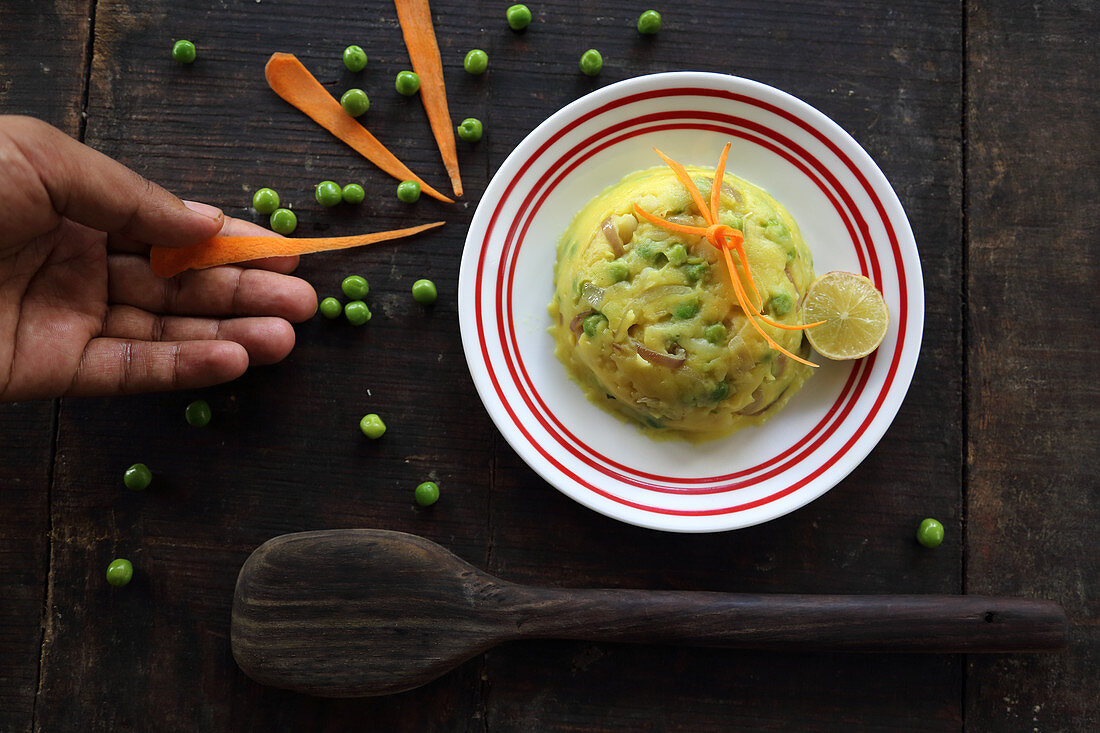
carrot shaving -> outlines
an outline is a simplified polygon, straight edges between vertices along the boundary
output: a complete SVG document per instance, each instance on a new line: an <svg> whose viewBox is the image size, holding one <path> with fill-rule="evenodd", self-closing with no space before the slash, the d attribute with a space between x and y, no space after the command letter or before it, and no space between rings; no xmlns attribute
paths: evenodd
<svg viewBox="0 0 1100 733"><path fill-rule="evenodd" d="M367 130L343 110L342 106L317 80L293 54L274 53L265 66L265 76L270 87L277 95L301 111L385 172L399 180L413 180L419 183L424 193L446 203L453 201L434 189L417 176Z"/></svg>
<svg viewBox="0 0 1100 733"><path fill-rule="evenodd" d="M420 94L436 141L456 197L462 196L463 190L459 172L455 134L447 104L441 58L433 27L428 0L394 0L400 24L413 68L421 81Z"/></svg>
<svg viewBox="0 0 1100 733"><path fill-rule="evenodd" d="M286 238L275 236L238 236L216 237L185 247L175 247L153 246L150 251L150 261L154 273L163 278L171 277L189 269L199 269L271 257L290 256L357 247L413 235L443 225L442 221L409 228L352 236L313 238Z"/></svg>
<svg viewBox="0 0 1100 733"><path fill-rule="evenodd" d="M811 324L791 325L778 323L764 316L762 298L755 283L743 244L744 238L743 232L717 222L720 202L720 189L731 144L727 143L721 154L712 185L709 206L704 200L696 185L683 166L655 148L656 152L672 170L687 190L709 226L705 228L674 223L643 210L635 202L634 210L643 218L655 225L672 232L702 237L722 253L738 304L754 328L766 341L770 347L803 364L813 367L819 366L796 355L781 346L761 327L760 322L784 330L804 330L824 323L824 321ZM758 305L752 304L730 250L735 251Z"/></svg>

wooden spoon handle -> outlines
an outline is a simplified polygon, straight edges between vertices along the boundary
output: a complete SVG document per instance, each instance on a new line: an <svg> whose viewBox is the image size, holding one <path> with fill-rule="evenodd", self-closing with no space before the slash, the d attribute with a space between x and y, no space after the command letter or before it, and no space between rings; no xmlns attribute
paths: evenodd
<svg viewBox="0 0 1100 733"><path fill-rule="evenodd" d="M1050 601L972 596L905 595L766 595L660 591L568 590L522 587L522 601L514 608L516 638L554 638L684 644L728 647L863 652L1033 652L1059 649L1066 645L1067 619L1060 605Z"/></svg>

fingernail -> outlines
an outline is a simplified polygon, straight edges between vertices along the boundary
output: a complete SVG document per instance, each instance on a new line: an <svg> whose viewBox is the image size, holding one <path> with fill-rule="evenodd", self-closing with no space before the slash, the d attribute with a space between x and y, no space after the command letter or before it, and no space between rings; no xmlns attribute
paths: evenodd
<svg viewBox="0 0 1100 733"><path fill-rule="evenodd" d="M200 202L187 200L183 200L183 204L189 209L195 212L212 219L217 220L223 216L223 212L218 208L214 206Z"/></svg>

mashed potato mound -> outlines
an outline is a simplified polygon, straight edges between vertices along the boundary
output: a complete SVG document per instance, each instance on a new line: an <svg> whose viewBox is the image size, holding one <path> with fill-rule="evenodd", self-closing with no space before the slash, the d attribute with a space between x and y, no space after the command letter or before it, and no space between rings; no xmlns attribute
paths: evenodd
<svg viewBox="0 0 1100 733"><path fill-rule="evenodd" d="M672 233L635 216L634 204L663 219L692 226L707 226L683 184L664 166L632 173L591 200L576 216L559 241L554 277L555 295L549 307L556 355L593 403L639 423L648 434L702 441L721 437L748 425L759 424L779 411L813 371L769 347L739 306L721 253L702 237ZM727 173L721 188L718 222L742 230L752 273L764 304L763 313L777 323L801 324L801 299L814 279L811 255L792 216L764 190ZM802 332L762 326L786 350L806 358L810 350ZM705 200L709 202L714 170L686 166Z"/></svg>

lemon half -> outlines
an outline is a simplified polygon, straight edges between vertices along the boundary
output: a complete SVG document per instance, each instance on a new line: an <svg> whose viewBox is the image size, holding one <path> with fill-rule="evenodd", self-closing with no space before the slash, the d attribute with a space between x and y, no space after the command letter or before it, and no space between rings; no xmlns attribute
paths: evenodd
<svg viewBox="0 0 1100 733"><path fill-rule="evenodd" d="M816 279L808 291L803 306L803 323L825 322L806 331L809 342L821 356L834 360L850 360L867 356L879 346L885 336L889 323L889 310L881 294L869 278L849 272L834 271L825 274Z"/></svg>

